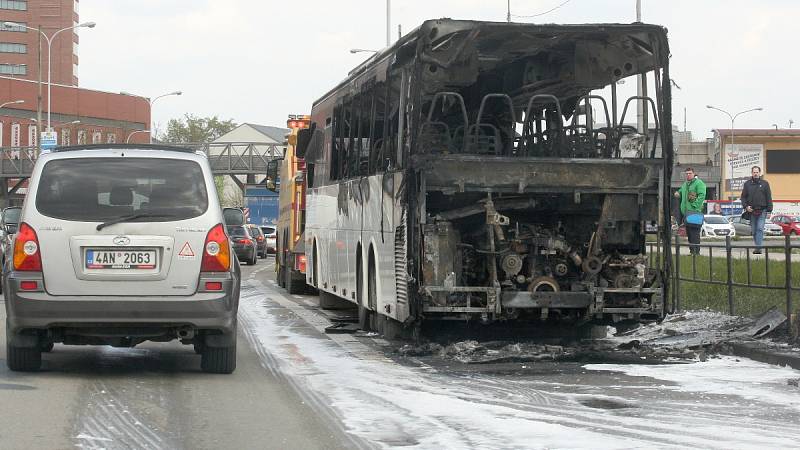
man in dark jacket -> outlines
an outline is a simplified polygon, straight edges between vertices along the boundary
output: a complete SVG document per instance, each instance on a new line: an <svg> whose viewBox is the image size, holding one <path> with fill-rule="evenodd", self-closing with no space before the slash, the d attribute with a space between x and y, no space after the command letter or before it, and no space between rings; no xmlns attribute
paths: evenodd
<svg viewBox="0 0 800 450"><path fill-rule="evenodd" d="M751 173L752 177L744 183L740 199L745 212L750 214L750 223L755 245L758 247L753 254L761 254L761 247L763 243L763 237L766 218L767 214L773 212L773 202L769 183L761 178L761 168L753 165Z"/></svg>

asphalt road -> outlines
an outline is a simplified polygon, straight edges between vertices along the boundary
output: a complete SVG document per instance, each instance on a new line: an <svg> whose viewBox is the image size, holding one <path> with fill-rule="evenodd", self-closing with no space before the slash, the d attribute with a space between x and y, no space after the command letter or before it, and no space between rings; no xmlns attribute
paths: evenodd
<svg viewBox="0 0 800 450"><path fill-rule="evenodd" d="M269 367L269 362L259 357L239 329L237 368L232 375L206 374L200 371L200 358L191 347L176 343L146 343L131 349L104 347L56 345L53 352L44 355L43 371L36 373L13 373L5 365L5 344L0 348L0 448L11 449L122 448L231 449L320 449L352 447L352 442L346 438L335 423L325 419L318 408L308 404L286 380ZM2 307L2 337L5 342L5 309Z"/></svg>

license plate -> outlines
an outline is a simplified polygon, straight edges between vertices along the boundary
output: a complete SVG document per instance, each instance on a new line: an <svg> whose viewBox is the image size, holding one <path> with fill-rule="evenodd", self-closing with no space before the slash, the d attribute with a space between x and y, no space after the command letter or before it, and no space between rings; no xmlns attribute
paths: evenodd
<svg viewBox="0 0 800 450"><path fill-rule="evenodd" d="M153 250L112 250L90 249L86 251L86 257L85 261L87 269L127 269L144 270L156 268L156 252Z"/></svg>

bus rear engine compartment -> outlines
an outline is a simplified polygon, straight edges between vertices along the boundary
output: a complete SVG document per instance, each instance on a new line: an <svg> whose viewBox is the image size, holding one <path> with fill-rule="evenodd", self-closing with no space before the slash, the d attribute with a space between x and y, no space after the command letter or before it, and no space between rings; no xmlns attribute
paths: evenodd
<svg viewBox="0 0 800 450"><path fill-rule="evenodd" d="M661 278L657 269L648 267L648 259L644 254L644 221L615 217L614 212L629 207L631 195L599 194L585 195L580 204L575 204L570 194L495 195L484 193L463 193L445 196L437 192L428 192L428 221L422 225L422 244L421 281L425 315L440 319L522 320L554 321L578 324L589 322L616 322L629 319L638 321L657 320L661 312Z"/></svg>

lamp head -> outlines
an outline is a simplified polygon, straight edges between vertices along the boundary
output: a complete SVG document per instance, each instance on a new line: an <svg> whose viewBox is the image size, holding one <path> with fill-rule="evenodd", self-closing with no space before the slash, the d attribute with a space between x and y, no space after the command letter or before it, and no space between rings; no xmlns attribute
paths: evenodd
<svg viewBox="0 0 800 450"><path fill-rule="evenodd" d="M78 25L78 27L94 28L96 25L96 23L94 22L86 22Z"/></svg>

